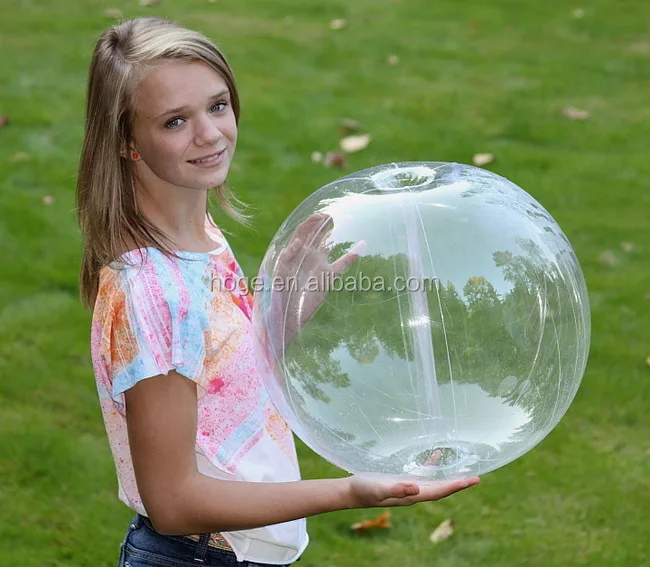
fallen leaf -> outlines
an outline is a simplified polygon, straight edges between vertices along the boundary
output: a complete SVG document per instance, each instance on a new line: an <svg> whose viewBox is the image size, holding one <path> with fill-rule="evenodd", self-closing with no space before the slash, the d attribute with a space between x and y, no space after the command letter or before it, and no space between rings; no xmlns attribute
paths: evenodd
<svg viewBox="0 0 650 567"><path fill-rule="evenodd" d="M621 242L621 249L625 252L632 252L634 249L634 244L630 242Z"/></svg>
<svg viewBox="0 0 650 567"><path fill-rule="evenodd" d="M321 163L323 159L323 155L321 152L315 151L316 152L312 152L311 157L312 162L315 163Z"/></svg>
<svg viewBox="0 0 650 567"><path fill-rule="evenodd" d="M121 10L116 8L107 8L104 13L105 17L113 19L120 19L124 16Z"/></svg>
<svg viewBox="0 0 650 567"><path fill-rule="evenodd" d="M575 19L581 19L584 17L585 13L583 9L579 8L573 10L572 15Z"/></svg>
<svg viewBox="0 0 650 567"><path fill-rule="evenodd" d="M615 254L611 250L606 250L599 255L598 260L603 264L611 266L618 265L619 261Z"/></svg>
<svg viewBox="0 0 650 567"><path fill-rule="evenodd" d="M43 204L47 205L51 205L54 201L54 197L52 195L48 194L48 195L43 196L42 200Z"/></svg>
<svg viewBox="0 0 650 567"><path fill-rule="evenodd" d="M347 26L347 21L344 19L335 19L330 22L330 28L333 30L338 30L342 29Z"/></svg>
<svg viewBox="0 0 650 567"><path fill-rule="evenodd" d="M359 131L361 127L360 123L356 120L347 118L341 120L339 129L342 136L347 136L351 134Z"/></svg>
<svg viewBox="0 0 650 567"><path fill-rule="evenodd" d="M439 543L449 538L454 532L454 521L450 519L446 519L432 532L429 538L430 541L435 544Z"/></svg>
<svg viewBox="0 0 650 567"><path fill-rule="evenodd" d="M640 40L642 41L637 41L632 43L628 45L629 50L636 53L647 55L650 51L650 41Z"/></svg>
<svg viewBox="0 0 650 567"><path fill-rule="evenodd" d="M564 117L570 120L577 120L581 121L586 120L590 118L590 113L586 110L577 108L570 106L563 108L562 113Z"/></svg>
<svg viewBox="0 0 650 567"><path fill-rule="evenodd" d="M391 516L391 511L387 511L383 513L377 518L375 519L364 520L360 522L356 523L351 526L351 530L360 531L376 528L391 528L392 526L388 521Z"/></svg>
<svg viewBox="0 0 650 567"><path fill-rule="evenodd" d="M341 152L336 151L332 151L327 153L324 159L323 164L327 167L333 167L346 168L348 165L346 156Z"/></svg>
<svg viewBox="0 0 650 567"><path fill-rule="evenodd" d="M9 118L7 115L1 114L0 115L0 128L4 127L5 126L9 123Z"/></svg>
<svg viewBox="0 0 650 567"><path fill-rule="evenodd" d="M340 141L340 146L342 150L348 153L352 153L360 151L366 148L369 144L371 140L371 136L368 134L358 135L348 136L344 138Z"/></svg>
<svg viewBox="0 0 650 567"><path fill-rule="evenodd" d="M388 64L392 66L395 66L399 64L400 60L398 56L396 55L390 55L387 59Z"/></svg>
<svg viewBox="0 0 650 567"><path fill-rule="evenodd" d="M495 158L493 154L489 153L480 153L474 155L472 160L474 165L478 167L483 167L481 166L487 165L493 162Z"/></svg>
<svg viewBox="0 0 650 567"><path fill-rule="evenodd" d="M157 5L159 4L161 0L140 0L140 5L143 6L152 6Z"/></svg>
<svg viewBox="0 0 650 567"><path fill-rule="evenodd" d="M29 159L29 155L25 152L18 152L11 157L11 161L14 162L18 162L25 161Z"/></svg>

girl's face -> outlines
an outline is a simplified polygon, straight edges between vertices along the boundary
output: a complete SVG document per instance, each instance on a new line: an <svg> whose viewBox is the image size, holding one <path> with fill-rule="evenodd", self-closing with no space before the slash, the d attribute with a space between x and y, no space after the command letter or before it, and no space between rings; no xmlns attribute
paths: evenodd
<svg viewBox="0 0 650 567"><path fill-rule="evenodd" d="M163 182L180 187L206 190L220 185L225 182L235 149L237 137L237 127L228 88L223 78L208 65L202 62L174 62L165 63L151 71L140 84L136 99L136 112L133 130L133 151L142 156L137 162L139 178L146 182Z"/></svg>

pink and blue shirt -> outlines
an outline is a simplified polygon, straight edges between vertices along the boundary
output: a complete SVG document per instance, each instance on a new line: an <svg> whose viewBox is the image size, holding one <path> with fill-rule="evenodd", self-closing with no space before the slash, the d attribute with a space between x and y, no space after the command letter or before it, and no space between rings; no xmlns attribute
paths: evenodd
<svg viewBox="0 0 650 567"><path fill-rule="evenodd" d="M91 347L93 364L102 412L117 472L120 500L140 514L147 515L137 488L129 447L123 392L143 380L174 370L197 384L197 431L195 447L198 469L203 474L223 480L262 482L282 482L299 480L300 476L292 432L269 399L255 352L251 322L252 298L246 287L241 270L224 236L207 216L205 230L215 242L215 249L207 253L177 252L182 260L171 258L154 248L129 251L115 262L100 271L98 293L92 318ZM256 529L222 533L240 560L285 564L296 560L307 546L306 520L302 519Z"/></svg>

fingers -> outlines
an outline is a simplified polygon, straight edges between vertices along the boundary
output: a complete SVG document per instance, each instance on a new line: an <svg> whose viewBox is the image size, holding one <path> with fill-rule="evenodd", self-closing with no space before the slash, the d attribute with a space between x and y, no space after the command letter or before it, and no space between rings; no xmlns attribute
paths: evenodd
<svg viewBox="0 0 650 567"><path fill-rule="evenodd" d="M309 217L296 228L287 246L293 250L296 243L300 243L299 249L305 246L311 248L320 248L322 244L332 232L334 227L334 222L331 216L325 214L317 213ZM362 255L367 247L367 243L363 239L354 245L346 254L334 262L332 266L332 271L336 274L342 273ZM296 250L292 256L299 250Z"/></svg>
<svg viewBox="0 0 650 567"><path fill-rule="evenodd" d="M479 477L471 477L471 478L456 480L452 481L421 486L421 490L419 496L422 499L417 501L438 500L475 485L479 483L480 481Z"/></svg>
<svg viewBox="0 0 650 567"><path fill-rule="evenodd" d="M390 494L381 506L399 506L410 505L423 502L440 500L479 483L480 479L477 477L470 478L446 482L441 482L421 484L411 483L400 483L392 485L389 490Z"/></svg>
<svg viewBox="0 0 650 567"><path fill-rule="evenodd" d="M316 239L319 233L327 233L332 229L333 221L331 216L317 213L309 217L296 228L292 236L292 240L297 239L304 243L308 246L312 246L312 242Z"/></svg>
<svg viewBox="0 0 650 567"><path fill-rule="evenodd" d="M344 255L332 264L332 269L335 274L339 274L343 272L359 258L364 252L367 247L367 243L363 240L358 242Z"/></svg>
<svg viewBox="0 0 650 567"><path fill-rule="evenodd" d="M303 240L297 238L292 241L287 250L288 250L287 261L292 262L296 257L303 247Z"/></svg>
<svg viewBox="0 0 650 567"><path fill-rule="evenodd" d="M283 249L278 258L278 265L284 268L291 266L293 261L304 245L300 239L294 238L284 250Z"/></svg>

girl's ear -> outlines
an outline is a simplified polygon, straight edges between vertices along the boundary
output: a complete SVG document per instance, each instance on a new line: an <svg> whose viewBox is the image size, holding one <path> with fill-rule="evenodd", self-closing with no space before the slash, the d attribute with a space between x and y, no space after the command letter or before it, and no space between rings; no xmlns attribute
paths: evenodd
<svg viewBox="0 0 650 567"><path fill-rule="evenodd" d="M131 159L136 160L140 158L139 154L134 148L130 147L128 148L123 148L120 152L120 157L124 158L125 159Z"/></svg>

